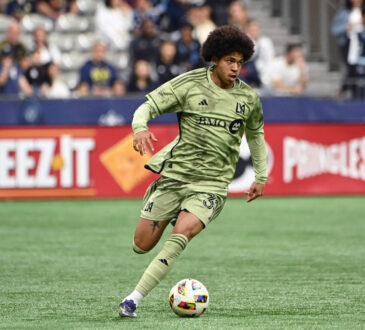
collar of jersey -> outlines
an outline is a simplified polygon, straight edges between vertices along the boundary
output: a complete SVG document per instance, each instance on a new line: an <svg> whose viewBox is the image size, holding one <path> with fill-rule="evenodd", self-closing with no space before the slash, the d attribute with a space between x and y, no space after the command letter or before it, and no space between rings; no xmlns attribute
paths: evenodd
<svg viewBox="0 0 365 330"><path fill-rule="evenodd" d="M213 66L211 66L207 68L207 77L209 84L213 86L214 88L218 90L227 92L229 93L234 92L239 85L239 81L237 78L234 82L234 86L232 88L226 89L221 88L215 84L211 78L211 75L213 71Z"/></svg>

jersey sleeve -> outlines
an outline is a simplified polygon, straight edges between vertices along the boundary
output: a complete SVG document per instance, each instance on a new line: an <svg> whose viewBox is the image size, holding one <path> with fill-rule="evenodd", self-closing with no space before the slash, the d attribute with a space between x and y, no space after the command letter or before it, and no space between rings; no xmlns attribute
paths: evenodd
<svg viewBox="0 0 365 330"><path fill-rule="evenodd" d="M246 126L246 137L247 141L250 151L252 159L255 175L255 182L263 184L267 181L267 160L266 147L265 143L263 125L264 127L262 107L259 97L257 97L254 108L250 116L247 121Z"/></svg>
<svg viewBox="0 0 365 330"><path fill-rule="evenodd" d="M167 82L148 94L146 96L147 101L144 103L135 111L132 123L133 132L136 134L137 132L148 130L147 122L154 118L159 116L165 113L173 113L182 112L183 109L182 104L182 98L177 91L173 89L170 82Z"/></svg>

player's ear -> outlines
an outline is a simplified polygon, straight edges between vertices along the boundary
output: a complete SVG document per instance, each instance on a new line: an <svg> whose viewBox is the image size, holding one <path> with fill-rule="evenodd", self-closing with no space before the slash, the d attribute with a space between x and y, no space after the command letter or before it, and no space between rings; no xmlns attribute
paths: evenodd
<svg viewBox="0 0 365 330"><path fill-rule="evenodd" d="M212 62L214 66L217 66L219 61L219 58L216 56L212 56L211 62Z"/></svg>

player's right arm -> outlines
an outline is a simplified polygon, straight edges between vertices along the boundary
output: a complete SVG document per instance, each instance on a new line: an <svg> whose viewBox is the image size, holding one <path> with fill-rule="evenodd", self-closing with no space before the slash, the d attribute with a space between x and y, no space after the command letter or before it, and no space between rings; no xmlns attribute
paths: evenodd
<svg viewBox="0 0 365 330"><path fill-rule="evenodd" d="M182 109L180 101L178 97L175 93L169 81L167 82L147 95L146 94L147 101L140 106L135 112L133 117L132 126L134 134L133 145L134 149L142 155L147 152L147 145L154 152L153 141L157 141L157 140L153 133L148 130L148 122L154 118L166 113L180 112Z"/></svg>

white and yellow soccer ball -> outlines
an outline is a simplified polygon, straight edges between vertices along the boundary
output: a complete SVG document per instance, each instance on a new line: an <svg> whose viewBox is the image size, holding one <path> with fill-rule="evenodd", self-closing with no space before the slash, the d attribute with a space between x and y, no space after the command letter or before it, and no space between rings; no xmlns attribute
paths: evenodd
<svg viewBox="0 0 365 330"><path fill-rule="evenodd" d="M176 284L171 290L169 296L169 301L171 308L178 316L183 317L197 317L204 313L208 307L209 303L209 294L205 286L200 282L194 279L183 279Z"/></svg>

